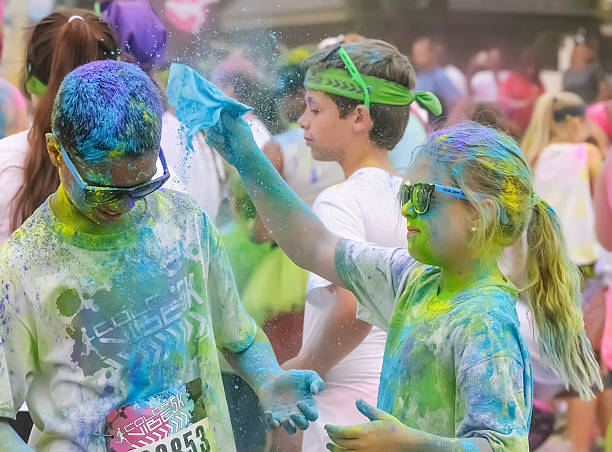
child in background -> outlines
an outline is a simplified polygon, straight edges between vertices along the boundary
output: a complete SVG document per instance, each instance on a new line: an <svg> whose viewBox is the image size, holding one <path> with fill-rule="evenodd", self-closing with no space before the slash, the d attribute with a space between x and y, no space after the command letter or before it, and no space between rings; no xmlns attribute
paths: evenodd
<svg viewBox="0 0 612 452"><path fill-rule="evenodd" d="M365 114L360 100L352 99L350 89L343 91L313 80L312 74L319 74L327 70L345 72L345 64L337 48L319 50L304 62L310 76L306 81L306 108L298 121L315 160L339 162L347 181L326 189L316 199L312 210L332 233L361 242L369 242L392 247L406 247L406 237L401 222L397 201L402 180L393 174L389 153L403 137L410 114L410 103L391 105L383 99L372 102L369 114ZM324 424L352 424L360 422L361 416L354 408L354 400L362 398L372 405L376 403L386 335L381 329L356 318L358 301L351 292L311 272L307 290L302 347L298 356L283 364L283 368L315 368L326 382L326 392L316 396L320 418L303 437L302 452L317 452L323 450L328 439ZM365 76L378 77L409 90L415 87L415 73L410 61L393 46L383 41L363 40L341 47L350 57L358 71Z"/></svg>
<svg viewBox="0 0 612 452"><path fill-rule="evenodd" d="M0 77L0 138L22 131L28 128L28 115L26 101L19 89L3 77ZM4 39L4 32L2 23L5 1L0 0L0 55L2 54Z"/></svg>
<svg viewBox="0 0 612 452"><path fill-rule="evenodd" d="M509 121L511 130L515 136L522 136L530 121L536 100L543 92L543 88L539 79L540 67L538 56L534 50L530 48L525 48L521 52L514 66L507 77L499 81L498 98L498 102L501 108L507 116Z"/></svg>
<svg viewBox="0 0 612 452"><path fill-rule="evenodd" d="M216 350L220 350L260 397L269 425L293 432L317 417L311 394L321 389L322 380L313 371L282 371L265 336L245 312L238 297L230 267L216 228L193 200L176 192L157 190L169 177L160 143L161 109L160 95L150 78L135 65L110 60L83 65L67 75L59 88L52 115L52 133L46 135L49 157L60 174L61 186L0 248L1 303L0 316L0 417L13 418L22 401L27 400L35 425L27 447L4 420L0 420L0 446L1 450L122 451L145 446L160 438L166 442L158 450L192 448L235 451ZM147 416L148 439L143 439L139 421ZM158 156L165 174L154 178ZM182 434L170 441L168 431Z"/></svg>
<svg viewBox="0 0 612 452"><path fill-rule="evenodd" d="M220 157L206 145L203 134L198 132L188 138L185 130L181 128L173 107L166 105L162 120L161 146L164 151L172 176L167 185L176 190L184 192L197 201L201 208L206 212L215 223L225 183L225 175ZM167 46L167 31L162 21L148 0L112 0L100 4L102 16L119 38L119 44L122 54L122 60L135 63L148 74L154 78L161 88L167 85L168 71L160 71L156 66L164 60Z"/></svg>
<svg viewBox="0 0 612 452"><path fill-rule="evenodd" d="M262 149L279 172L296 193L311 207L317 196L328 187L344 180L344 175L340 166L335 161L318 161L314 159L304 137L303 131L298 124L298 120L305 108L304 93L305 95L304 82L305 71L301 66L301 60L294 63L288 64L280 68L277 82L279 99L278 108L281 118L289 123L288 130L276 135Z"/></svg>
<svg viewBox="0 0 612 452"><path fill-rule="evenodd" d="M408 250L389 248L343 239L330 232L316 216L293 194L254 143L247 124L224 115L219 129L209 131L209 140L239 172L262 217L266 219L276 241L296 263L355 293L372 322L388 331L377 409L360 400L356 407L373 422L347 428L328 426L332 450L414 450L527 451L532 391L529 356L521 337L515 307L517 288L504 277L496 263L503 249L520 239L525 230L530 252L527 259L525 296L534 314L542 352L565 381L583 397L593 397L591 385L602 386L598 366L585 333L580 308L580 275L568 256L554 211L534 193L529 169L516 143L503 133L470 122L433 134L416 154L401 193L402 211L407 220ZM367 77L360 94L374 97L392 88L397 95L408 93ZM357 107L368 120L369 112L364 104ZM317 76L324 80L333 76L325 71Z"/></svg>
<svg viewBox="0 0 612 452"><path fill-rule="evenodd" d="M30 129L0 140L0 185L3 189L0 195L0 243L4 240L34 212L59 185L57 173L48 158L45 136L50 130L51 111L58 87L66 74L78 66L98 59L116 59L118 55L118 46L113 34L106 23L91 12L83 10L69 10L51 13L35 25L26 47L25 88L31 97L33 109L33 121Z"/></svg>
<svg viewBox="0 0 612 452"><path fill-rule="evenodd" d="M599 240L608 253L612 253L612 154L608 154L594 192L594 198L596 222L596 229ZM609 283L606 298L606 315L605 326L602 341L602 359L608 368L612 367L612 289ZM608 423L606 435L606 452L612 452L612 423Z"/></svg>

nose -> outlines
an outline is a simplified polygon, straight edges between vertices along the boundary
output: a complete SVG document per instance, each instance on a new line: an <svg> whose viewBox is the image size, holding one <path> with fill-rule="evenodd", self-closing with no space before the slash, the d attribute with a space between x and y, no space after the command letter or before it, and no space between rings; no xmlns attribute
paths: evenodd
<svg viewBox="0 0 612 452"><path fill-rule="evenodd" d="M306 114L305 110L300 116L298 119L297 123L301 128L306 130L307 128L307 127L305 116L305 112Z"/></svg>
<svg viewBox="0 0 612 452"><path fill-rule="evenodd" d="M416 213L412 207L411 201L409 201L402 207L401 212L402 216L408 219L409 218L414 218L416 217Z"/></svg>

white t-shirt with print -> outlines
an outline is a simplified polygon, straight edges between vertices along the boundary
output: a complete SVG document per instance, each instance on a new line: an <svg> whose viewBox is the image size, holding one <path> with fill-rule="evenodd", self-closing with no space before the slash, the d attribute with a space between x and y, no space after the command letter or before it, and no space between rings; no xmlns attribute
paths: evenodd
<svg viewBox="0 0 612 452"><path fill-rule="evenodd" d="M214 226L192 199L175 192L159 190L138 203L147 207L136 226L116 234L100 235L85 233L61 222L46 202L0 247L0 338L0 417L12 418L25 400L35 423L29 443L34 450L48 452L100 452L108 450L104 437L106 416L117 408L143 401L179 385L192 385L197 380L204 410L217 450L235 451L217 356L217 347L239 352L249 347L257 330L254 321L246 314L237 294L229 261ZM133 426L126 438L138 445Z"/></svg>
<svg viewBox="0 0 612 452"><path fill-rule="evenodd" d="M329 187L320 194L314 204L314 210L329 230L338 235L352 240L372 242L384 246L406 248L407 242L405 225L401 218L398 194L402 179L378 168L362 168L355 172L345 182ZM323 428L325 424L348 425L363 423L367 420L355 409L355 401L361 397L375 407L376 402L386 335L381 329L374 326L364 341L328 372L325 381L325 390L315 397L320 418L304 433L302 452L311 452L324 450L329 437ZM336 292L329 281L311 273L308 284L306 298L303 338L303 349L316 340L335 304Z"/></svg>

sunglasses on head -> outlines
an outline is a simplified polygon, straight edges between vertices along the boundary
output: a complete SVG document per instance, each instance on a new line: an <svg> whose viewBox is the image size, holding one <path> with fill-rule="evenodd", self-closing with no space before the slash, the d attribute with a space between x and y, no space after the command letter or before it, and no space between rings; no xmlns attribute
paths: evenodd
<svg viewBox="0 0 612 452"><path fill-rule="evenodd" d="M363 91L364 96L364 100L363 104L369 109L370 105L370 91L362 76L346 51L339 43L338 45L334 46L327 52L322 55L319 61L322 62L332 57L332 55L337 54L343 62L346 69L354 80L359 84Z"/></svg>
<svg viewBox="0 0 612 452"><path fill-rule="evenodd" d="M420 214L426 213L429 209L431 203L431 199L434 192L443 193L461 199L467 200L465 193L460 189L439 184L417 183L411 185L404 183L400 189L400 203L403 208L409 201L415 213Z"/></svg>
<svg viewBox="0 0 612 452"><path fill-rule="evenodd" d="M60 142L60 152L70 172L84 197L85 202L104 204L118 201L128 199L135 201L142 199L153 192L157 190L169 179L170 175L162 149L159 149L159 158L161 162L163 170L163 175L157 178L139 185L131 187L117 187L90 185L83 180L62 144Z"/></svg>

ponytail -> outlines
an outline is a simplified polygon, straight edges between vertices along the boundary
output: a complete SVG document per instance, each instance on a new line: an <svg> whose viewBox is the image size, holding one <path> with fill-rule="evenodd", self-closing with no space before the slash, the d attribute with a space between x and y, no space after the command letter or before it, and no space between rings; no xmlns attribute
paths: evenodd
<svg viewBox="0 0 612 452"><path fill-rule="evenodd" d="M525 132L521 145L521 149L528 164L533 167L536 162L540 152L550 143L551 135L551 124L553 120L553 103L555 99L554 95L547 93L539 97L535 105L531 120Z"/></svg>
<svg viewBox="0 0 612 452"><path fill-rule="evenodd" d="M555 121L554 113L560 109L572 106L583 106L583 100L577 95L570 92L562 92L557 94L546 93L540 96L535 105L532 117L521 143L521 149L527 162L531 167L535 167L538 158L541 151L550 144L553 138L568 139L573 142L573 138L567 137L566 120Z"/></svg>
<svg viewBox="0 0 612 452"><path fill-rule="evenodd" d="M34 28L27 46L27 58L28 70L24 80L24 88L29 77L34 76L46 87L46 93L41 96L33 114L33 122L28 135L29 149L24 162L23 172L24 178L23 183L15 195L11 203L11 232L18 228L57 188L59 184L59 175L48 158L45 134L51 131L51 117L54 100L63 78L76 67L92 61L117 57L117 44L113 33L104 21L91 12L84 10L73 10L52 13L41 20Z"/></svg>
<svg viewBox="0 0 612 452"><path fill-rule="evenodd" d="M567 384L584 399L593 397L592 384L603 390L599 366L593 354L590 342L585 333L581 306L580 273L569 257L559 221L553 209L544 201L537 198L527 229L527 244L528 248L526 261L527 287L525 291L527 300L533 313L542 355Z"/></svg>

